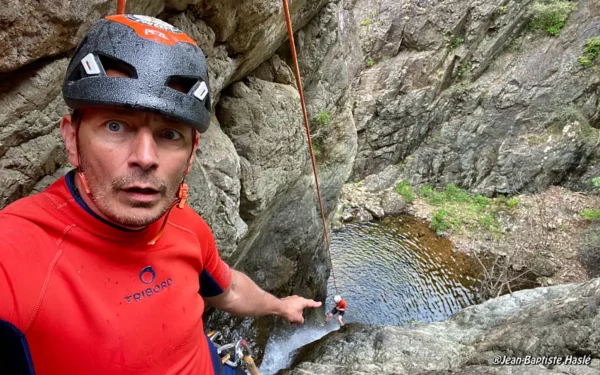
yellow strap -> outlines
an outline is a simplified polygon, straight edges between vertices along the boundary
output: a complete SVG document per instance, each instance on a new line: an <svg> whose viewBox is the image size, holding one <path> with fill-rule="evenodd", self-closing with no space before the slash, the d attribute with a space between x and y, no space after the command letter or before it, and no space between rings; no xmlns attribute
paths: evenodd
<svg viewBox="0 0 600 375"><path fill-rule="evenodd" d="M248 372L249 370L252 375L260 375L260 373L256 366L255 365L253 360L250 356L246 356L243 358L246 363L247 363L247 366Z"/></svg>
<svg viewBox="0 0 600 375"><path fill-rule="evenodd" d="M229 354L226 355L226 356L221 359L222 364L226 364L224 363L226 362L230 359L231 355Z"/></svg>

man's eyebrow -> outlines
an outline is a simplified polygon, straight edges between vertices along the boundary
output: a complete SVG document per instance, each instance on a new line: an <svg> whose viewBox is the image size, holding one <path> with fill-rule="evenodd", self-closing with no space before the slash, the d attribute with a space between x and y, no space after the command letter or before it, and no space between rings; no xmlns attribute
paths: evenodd
<svg viewBox="0 0 600 375"><path fill-rule="evenodd" d="M111 109L114 115L130 117L136 117L141 115L141 113L135 110L128 109L116 107ZM177 119L167 116L162 116L164 120L164 122L170 125L185 126L189 126L189 125Z"/></svg>

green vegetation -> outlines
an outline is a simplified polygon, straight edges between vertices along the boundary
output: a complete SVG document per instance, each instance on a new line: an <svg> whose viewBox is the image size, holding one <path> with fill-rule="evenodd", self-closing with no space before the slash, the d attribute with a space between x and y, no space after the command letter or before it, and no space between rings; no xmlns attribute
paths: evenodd
<svg viewBox="0 0 600 375"><path fill-rule="evenodd" d="M586 40L586 45L584 50L584 54L578 58L579 63L583 66L587 68L592 66L595 59L600 53L600 38L590 38Z"/></svg>
<svg viewBox="0 0 600 375"><path fill-rule="evenodd" d="M373 58L369 58L366 63L367 63L367 66L370 67L374 66L376 63L374 59Z"/></svg>
<svg viewBox="0 0 600 375"><path fill-rule="evenodd" d="M548 141L549 137L547 134L544 134L540 135L531 135L527 137L527 143L530 145L537 145L546 143Z"/></svg>
<svg viewBox="0 0 600 375"><path fill-rule="evenodd" d="M363 26L367 26L371 25L372 21L371 18L367 17L368 18L363 19L360 23L359 25L365 27Z"/></svg>
<svg viewBox="0 0 600 375"><path fill-rule="evenodd" d="M596 187L600 187L600 175L599 177L595 177L591 179L591 181L592 185Z"/></svg>
<svg viewBox="0 0 600 375"><path fill-rule="evenodd" d="M439 235L445 231L452 228L452 224L448 221L447 217L449 212L443 209L439 209L435 211L431 219L430 227Z"/></svg>
<svg viewBox="0 0 600 375"><path fill-rule="evenodd" d="M450 42L449 44L451 49L455 49L461 46L464 42L464 37L460 36L454 36L454 37Z"/></svg>
<svg viewBox="0 0 600 375"><path fill-rule="evenodd" d="M323 140L319 137L311 137L311 140L313 152L315 159L315 161L322 161L324 155L323 154Z"/></svg>
<svg viewBox="0 0 600 375"><path fill-rule="evenodd" d="M513 197L507 200L506 204L509 209L513 209L517 207L519 202L519 201L518 197Z"/></svg>
<svg viewBox="0 0 600 375"><path fill-rule="evenodd" d="M498 13L504 15L504 14L508 13L509 9L509 6L507 5L503 6L500 6L498 9Z"/></svg>
<svg viewBox="0 0 600 375"><path fill-rule="evenodd" d="M589 209L583 210L580 214L586 219L590 221L593 221L597 219L600 219L600 208L592 208L594 209Z"/></svg>
<svg viewBox="0 0 600 375"><path fill-rule="evenodd" d="M543 30L550 34L555 36L559 34L561 30L565 25L571 12L576 8L576 5L570 1L564 0L539 0L532 5L533 14L533 18L530 24L530 28L534 30Z"/></svg>
<svg viewBox="0 0 600 375"><path fill-rule="evenodd" d="M414 200L414 190L411 184L407 181L401 181L396 187L396 191L399 195L403 196L406 202L410 202Z"/></svg>
<svg viewBox="0 0 600 375"><path fill-rule="evenodd" d="M471 193L460 188L454 184L448 184L442 192L428 185L420 187L417 191L405 180L396 186L396 191L409 202L414 200L417 195L430 205L436 207L431 219L430 227L439 234L448 230L459 231L464 228L468 230L483 229L496 234L501 234L501 226L497 218L497 214L500 210L511 211L519 205L519 200L516 196L509 199L502 195L494 199L481 195Z"/></svg>
<svg viewBox="0 0 600 375"><path fill-rule="evenodd" d="M457 75L460 77L462 77L466 72L470 70L472 65L471 61L468 61L468 62L459 68Z"/></svg>
<svg viewBox="0 0 600 375"><path fill-rule="evenodd" d="M326 110L321 110L323 111L320 111L316 119L318 124L322 126L326 126L330 124L331 120L330 112Z"/></svg>

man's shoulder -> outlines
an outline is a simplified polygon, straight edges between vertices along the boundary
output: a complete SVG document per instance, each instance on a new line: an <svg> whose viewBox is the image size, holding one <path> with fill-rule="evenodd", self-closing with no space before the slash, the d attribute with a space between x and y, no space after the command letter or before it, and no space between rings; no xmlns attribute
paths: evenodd
<svg viewBox="0 0 600 375"><path fill-rule="evenodd" d="M183 209L174 208L175 213L171 217L169 221L182 229L185 229L192 232L198 236L203 236L211 232L210 228L203 218L197 213L189 205L185 205Z"/></svg>
<svg viewBox="0 0 600 375"><path fill-rule="evenodd" d="M57 246L52 238L39 224L32 221L20 214L21 210L29 207L18 202L15 207L7 207L7 209L0 211L0 263L10 267L17 267L35 268L35 264L46 264L53 256L57 250Z"/></svg>
<svg viewBox="0 0 600 375"><path fill-rule="evenodd" d="M42 214L42 212L54 209L64 203L66 199L66 186L64 182L64 177L56 181L44 190L41 192L25 197L19 199L11 203L4 208L0 210L0 216L6 215L13 217L34 218Z"/></svg>
<svg viewBox="0 0 600 375"><path fill-rule="evenodd" d="M11 246L18 248L20 250L26 250L28 244L32 251L41 247L46 247L50 244L54 244L49 228L57 227L56 216L54 212L60 203L55 198L50 187L42 192L16 200L0 211L0 246L5 249Z"/></svg>
<svg viewBox="0 0 600 375"><path fill-rule="evenodd" d="M31 215L35 215L37 211L42 209L44 199L39 192L38 194L19 199L13 202L0 211L0 236L4 233L10 233L15 228L28 228L37 226L32 221L27 218Z"/></svg>

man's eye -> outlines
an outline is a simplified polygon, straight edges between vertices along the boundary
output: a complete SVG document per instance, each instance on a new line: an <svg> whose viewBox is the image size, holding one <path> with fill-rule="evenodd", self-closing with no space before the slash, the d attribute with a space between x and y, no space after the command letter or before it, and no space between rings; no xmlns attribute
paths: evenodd
<svg viewBox="0 0 600 375"><path fill-rule="evenodd" d="M117 122L112 121L107 124L107 129L112 132L118 132L122 130L123 129L123 125Z"/></svg>
<svg viewBox="0 0 600 375"><path fill-rule="evenodd" d="M182 136L180 133L174 130L167 130L162 133L162 135L163 137L169 140L177 140L181 138Z"/></svg>

